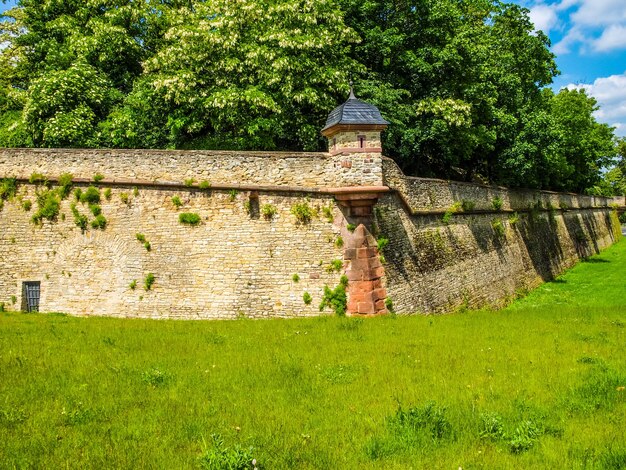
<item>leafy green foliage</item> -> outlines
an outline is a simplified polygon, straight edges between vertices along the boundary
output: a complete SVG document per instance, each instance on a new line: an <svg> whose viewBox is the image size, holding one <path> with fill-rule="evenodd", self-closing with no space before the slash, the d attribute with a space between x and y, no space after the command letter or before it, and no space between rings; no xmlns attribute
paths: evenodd
<svg viewBox="0 0 626 470"><path fill-rule="evenodd" d="M265 219L270 220L277 214L277 209L274 205L270 204L264 204L261 208L261 213Z"/></svg>
<svg viewBox="0 0 626 470"><path fill-rule="evenodd" d="M4 178L0 180L0 200L5 201L10 199L14 197L17 191L17 180L14 178Z"/></svg>
<svg viewBox="0 0 626 470"><path fill-rule="evenodd" d="M310 223L314 215L314 211L309 205L308 201L302 201L291 206L291 214L295 216L297 223L303 225Z"/></svg>
<svg viewBox="0 0 626 470"><path fill-rule="evenodd" d="M304 292L303 297L303 301L306 305L310 305L312 302L312 297L308 292Z"/></svg>
<svg viewBox="0 0 626 470"><path fill-rule="evenodd" d="M90 224L92 228L104 230L105 229L107 224L107 220L102 214L98 214L91 222L91 224Z"/></svg>
<svg viewBox="0 0 626 470"><path fill-rule="evenodd" d="M180 214L179 215L179 221L180 223L185 225L196 226L200 224L201 223L201 219L199 215L195 213L182 213Z"/></svg>
<svg viewBox="0 0 626 470"><path fill-rule="evenodd" d="M429 438L436 440L452 437L452 427L449 421L446 417L445 408L439 407L434 402L430 402L421 407L411 407L406 410L399 406L394 416L389 421L391 426L399 433L424 434Z"/></svg>
<svg viewBox="0 0 626 470"><path fill-rule="evenodd" d="M75 224L80 228L82 232L86 232L88 225L88 218L84 215L80 213L76 205L77 204L71 204L71 206L70 206L74 219Z"/></svg>
<svg viewBox="0 0 626 470"><path fill-rule="evenodd" d="M346 99L349 73L354 76L357 96L378 106L392 124L384 135L384 149L408 174L456 179L488 181L505 185L604 193L616 190L623 178L614 171L609 182L602 180L600 171L616 154L612 128L597 123L593 115L598 104L583 91L565 89L556 94L547 87L558 72L545 33L535 31L525 8L493 0L421 0L413 3L390 0L283 0L211 0L62 2L25 0L7 13L0 30L4 47L0 52L0 144L8 146L321 150L326 144L318 133L332 107Z"/></svg>
<svg viewBox="0 0 626 470"><path fill-rule="evenodd" d="M179 196L173 196L171 199L172 203L176 208L180 208L183 204Z"/></svg>
<svg viewBox="0 0 626 470"><path fill-rule="evenodd" d="M93 186L89 186L85 191L81 193L80 198L80 203L87 203L91 205L99 204L101 199L100 192L97 188Z"/></svg>
<svg viewBox="0 0 626 470"><path fill-rule="evenodd" d="M232 470L252 470L257 468L257 462L254 458L254 448L250 447L246 449L236 445L231 448L224 446L224 440L218 435L212 434L212 446L204 450L199 460L200 468L207 470L221 470L225 469Z"/></svg>
<svg viewBox="0 0 626 470"><path fill-rule="evenodd" d="M153 273L148 273L145 278L144 281L144 289L147 291L151 290L154 283L156 279Z"/></svg>
<svg viewBox="0 0 626 470"><path fill-rule="evenodd" d="M329 272L339 272L342 270L343 266L343 261L339 259L333 259L329 264L327 268L328 273Z"/></svg>
<svg viewBox="0 0 626 470"><path fill-rule="evenodd" d="M36 198L38 206L38 210L33 215L31 219L34 223L39 224L45 219L49 221L55 221L60 211L60 204L61 202L56 191L47 189L38 192Z"/></svg>
<svg viewBox="0 0 626 470"><path fill-rule="evenodd" d="M322 311L327 307L331 308L337 316L343 317L345 315L347 307L347 296L346 291L348 284L348 279L345 275L342 276L339 284L333 289L331 289L327 286L324 287L324 294L318 310Z"/></svg>
<svg viewBox="0 0 626 470"><path fill-rule="evenodd" d="M58 181L58 186L57 190L59 195L62 200L66 199L70 194L72 189L72 185L73 175L69 173L64 173L59 176Z"/></svg>
<svg viewBox="0 0 626 470"><path fill-rule="evenodd" d="M498 238L504 238L506 233L506 230L504 225L501 219L499 218L494 218L491 222L491 226L494 232Z"/></svg>

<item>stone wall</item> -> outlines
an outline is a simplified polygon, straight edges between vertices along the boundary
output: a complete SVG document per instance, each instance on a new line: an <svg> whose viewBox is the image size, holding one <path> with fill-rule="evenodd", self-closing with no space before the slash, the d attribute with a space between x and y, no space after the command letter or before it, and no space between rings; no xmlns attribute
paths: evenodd
<svg viewBox="0 0 626 470"><path fill-rule="evenodd" d="M132 187L112 185L110 201L103 198L101 209L108 222L104 230L90 228L84 233L75 224L70 205L75 202L73 195L62 203L58 220L38 226L30 221L34 211L37 188L29 184L21 184L17 198L5 203L0 216L0 302L5 302L5 308L20 309L23 281L41 281L41 310L86 315L137 316L159 318L232 318L242 315L250 317L285 317L318 315L324 285L336 286L341 273L328 271L331 261L343 258L342 249L336 245L343 219L331 196L264 192L258 193L240 192L191 190L187 188L140 188L134 196ZM290 211L293 204L305 202L319 213L307 224L299 224ZM183 212L196 213L202 218L198 227L180 224L178 215ZM276 214L269 219L262 214L263 207L269 204L275 208ZM144 281L150 272L156 280L148 292L144 287ZM139 232L150 244L150 252L136 239ZM86 205L77 203L78 210L93 220ZM32 210L26 212L22 206L27 199L33 202ZM333 221L323 216L323 206L331 211ZM303 299L304 292L310 293L312 301L308 306ZM177 195L183 204L179 209L171 201Z"/></svg>
<svg viewBox="0 0 626 470"><path fill-rule="evenodd" d="M555 277L584 257L597 253L621 237L619 226L612 204L624 205L624 198L597 198L579 195L525 190L510 190L506 188L404 176L393 161L384 159L385 182L393 191L381 198L376 207L376 224L380 233L390 241L384 253L387 291L397 312L434 312L449 311L459 307L501 306L519 294Z"/></svg>
<svg viewBox="0 0 626 470"><path fill-rule="evenodd" d="M109 181L132 182L137 181L182 184L187 180L206 181L217 187L230 187L255 185L297 189L328 188L351 186L380 186L382 182L382 171L380 154L346 156L314 153L203 151L151 150L87 150L65 149L0 149L0 177L15 177L27 179L34 173L40 173L52 178L64 172L70 173L77 179L92 179L96 173L102 174Z"/></svg>
<svg viewBox="0 0 626 470"><path fill-rule="evenodd" d="M22 309L22 282L41 282L41 310L83 315L136 316L162 318L292 317L318 315L325 286L340 286L342 273L347 275L348 309L357 315L384 313L387 294L399 313L448 311L460 306L501 305L515 295L557 275L580 259L610 245L618 236L619 228L610 204L624 205L624 198L608 199L556 193L518 190L404 176L393 161L371 152L340 155L305 153L281 153L119 150L0 149L0 178L18 177L18 195L6 201L0 212L0 301L9 309ZM73 194L63 200L56 220L37 224L30 221L45 186L27 182L32 173L42 173L54 183L62 173L73 173L75 190L96 186L102 197L101 208L108 225L103 229L77 227L71 205L92 221L88 206L76 201ZM310 223L300 223L291 211L299 203L314 209ZM198 214L202 221L196 228L179 222L182 212ZM373 235L389 238L382 265ZM150 272L156 279L149 291L143 283ZM136 237L141 233L150 244L149 250ZM352 233L347 224L366 224ZM211 188L199 189L199 181L209 181ZM105 179L93 184L93 175L100 173ZM372 217L368 205L378 198ZM183 206L177 208L172 198L179 197ZM185 186L184 181L194 179L194 187ZM311 296L311 303L304 302L305 292ZM265 217L270 207L276 214Z"/></svg>

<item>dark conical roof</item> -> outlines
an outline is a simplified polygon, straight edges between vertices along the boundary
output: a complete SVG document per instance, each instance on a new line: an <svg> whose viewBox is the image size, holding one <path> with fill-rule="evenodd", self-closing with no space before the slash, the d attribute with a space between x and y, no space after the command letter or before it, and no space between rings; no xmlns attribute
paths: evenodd
<svg viewBox="0 0 626 470"><path fill-rule="evenodd" d="M325 126L321 132L334 126L343 124L352 125L387 125L390 123L384 119L377 107L357 99L351 89L350 95L347 101L343 104L335 108L329 115Z"/></svg>

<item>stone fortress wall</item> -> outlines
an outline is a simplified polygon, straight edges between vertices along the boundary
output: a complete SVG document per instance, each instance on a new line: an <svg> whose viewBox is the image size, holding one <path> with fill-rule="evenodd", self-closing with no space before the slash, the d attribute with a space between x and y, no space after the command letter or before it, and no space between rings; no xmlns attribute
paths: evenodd
<svg viewBox="0 0 626 470"><path fill-rule="evenodd" d="M614 204L623 207L625 201L532 191L513 191L503 188L406 177L392 161L383 157L380 134L388 125L376 107L357 99L351 90L349 99L330 113L322 133L328 140L329 153L28 149L0 149L0 249L0 303L6 309L38 309L72 314L174 318L288 317L318 315L332 306L336 313L371 316L394 310L399 313L449 311L462 306L501 305L517 293L555 276L580 259L608 246L621 235Z"/></svg>
<svg viewBox="0 0 626 470"><path fill-rule="evenodd" d="M82 315L165 318L296 317L318 315L325 286L335 289L344 273L348 278L348 311L354 315L384 313L390 299L397 313L442 312L462 306L501 305L516 294L554 277L580 259L607 247L621 235L612 204L624 206L624 198L611 199L494 187L404 176L394 162L381 156L374 142L371 151L333 153L286 153L126 150L0 149L0 178L18 178L18 194L4 202L0 215L0 301L7 310L23 309L23 282L41 282L40 310ZM72 173L74 188L98 187L102 195L101 210L107 221L106 228L81 230L75 223L71 204L91 220L94 216L72 195L62 201L57 220L32 223L37 197L46 187L28 181L33 173L43 174L54 187L61 173ZM309 223L301 223L291 211L298 204L306 204L314 213ZM179 215L184 212L199 214L201 221L197 227L179 223ZM156 278L149 291L143 286L148 273ZM376 237L390 240L380 254ZM141 233L150 244L149 250L136 237ZM270 218L263 213L268 206L275 212ZM97 173L105 177L99 183L92 180ZM182 207L174 205L173 197L179 197Z"/></svg>
<svg viewBox="0 0 626 470"><path fill-rule="evenodd" d="M624 208L624 197L606 198L544 191L516 190L500 187L430 179L405 177L392 159L383 159L384 183L392 190L379 200L375 211L378 229L388 237L392 248L385 253L387 290L399 312L445 312L461 307L502 306L517 296L557 276L580 260L598 252L622 237L616 207Z"/></svg>

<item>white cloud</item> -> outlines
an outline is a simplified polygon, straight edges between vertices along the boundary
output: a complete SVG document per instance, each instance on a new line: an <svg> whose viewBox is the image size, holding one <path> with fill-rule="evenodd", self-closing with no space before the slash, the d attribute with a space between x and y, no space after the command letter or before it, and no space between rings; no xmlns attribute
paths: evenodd
<svg viewBox="0 0 626 470"><path fill-rule="evenodd" d="M553 51L558 54L566 54L578 50L583 53L598 52L608 52L622 49L626 49L626 0L563 0L559 1L541 0L530 0L523 3L530 7L530 17L538 30L542 30L547 33L556 30L566 31L563 37L554 47Z"/></svg>
<svg viewBox="0 0 626 470"><path fill-rule="evenodd" d="M626 71L624 74L598 78L591 84L570 84L565 88L574 89L585 89L588 95L593 96L597 101L600 108L595 114L596 118L600 121L616 127L616 134L622 136L626 136L626 95Z"/></svg>
<svg viewBox="0 0 626 470"><path fill-rule="evenodd" d="M593 49L598 52L605 52L607 51L626 48L626 24L622 25L612 25L603 31L600 37L592 42Z"/></svg>
<svg viewBox="0 0 626 470"><path fill-rule="evenodd" d="M574 24L581 26L604 27L610 25L626 22L626 2L623 0L583 0L578 10L571 15L570 17Z"/></svg>
<svg viewBox="0 0 626 470"><path fill-rule="evenodd" d="M540 4L531 8L529 16L534 25L536 30L541 30L547 34L559 24L559 19L555 5L548 5Z"/></svg>

